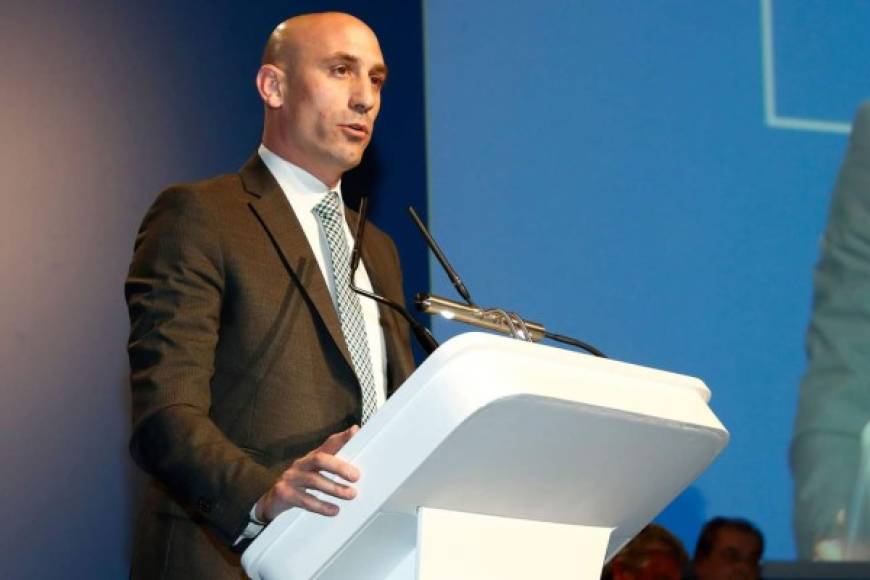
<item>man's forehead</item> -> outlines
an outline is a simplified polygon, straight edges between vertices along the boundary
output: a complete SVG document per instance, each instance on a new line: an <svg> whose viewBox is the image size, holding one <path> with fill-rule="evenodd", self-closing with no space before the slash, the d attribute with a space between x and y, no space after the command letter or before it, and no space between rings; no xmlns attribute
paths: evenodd
<svg viewBox="0 0 870 580"><path fill-rule="evenodd" d="M313 56L318 59L331 57L335 55L345 55L370 64L383 64L383 56L376 35L366 24L356 18L342 14L326 14L310 21L304 21L305 25L294 31L299 44L309 56Z"/></svg>

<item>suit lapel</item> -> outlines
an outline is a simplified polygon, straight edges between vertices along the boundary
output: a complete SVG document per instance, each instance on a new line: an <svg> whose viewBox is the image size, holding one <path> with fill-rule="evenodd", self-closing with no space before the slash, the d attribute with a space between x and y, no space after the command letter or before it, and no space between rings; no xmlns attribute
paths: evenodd
<svg viewBox="0 0 870 580"><path fill-rule="evenodd" d="M351 359L331 296L303 231L284 193L256 152L241 169L240 174L244 187L254 198L249 204L273 242L290 274L304 290L328 331L349 365L353 368Z"/></svg>

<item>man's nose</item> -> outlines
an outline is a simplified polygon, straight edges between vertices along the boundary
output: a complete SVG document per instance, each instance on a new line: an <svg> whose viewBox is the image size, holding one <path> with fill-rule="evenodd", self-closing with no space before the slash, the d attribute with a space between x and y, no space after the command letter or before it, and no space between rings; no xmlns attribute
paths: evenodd
<svg viewBox="0 0 870 580"><path fill-rule="evenodd" d="M372 109L376 102L376 96L374 87L368 77L363 77L357 79L352 86L349 105L353 110L359 113L366 113Z"/></svg>

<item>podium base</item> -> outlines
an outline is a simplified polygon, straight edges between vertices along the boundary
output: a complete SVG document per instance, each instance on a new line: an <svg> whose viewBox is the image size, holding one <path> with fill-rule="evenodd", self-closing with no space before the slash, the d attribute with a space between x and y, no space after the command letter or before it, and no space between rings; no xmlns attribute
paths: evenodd
<svg viewBox="0 0 870 580"><path fill-rule="evenodd" d="M527 580L531 578L545 578L553 580L599 579L612 529L525 520L421 507L418 512L417 545L417 569L416 580L484 580Z"/></svg>

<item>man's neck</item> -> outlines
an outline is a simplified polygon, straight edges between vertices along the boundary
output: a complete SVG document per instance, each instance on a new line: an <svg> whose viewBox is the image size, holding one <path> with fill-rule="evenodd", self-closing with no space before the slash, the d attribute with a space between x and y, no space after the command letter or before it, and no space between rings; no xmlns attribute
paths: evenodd
<svg viewBox="0 0 870 580"><path fill-rule="evenodd" d="M264 136L262 143L270 152L284 161L308 173L317 179L329 189L334 189L340 181L342 176L341 172L337 173L323 170L315 167L313 163L307 163L306 160L300 158L285 147L281 147L280 144L268 139Z"/></svg>
<svg viewBox="0 0 870 580"><path fill-rule="evenodd" d="M261 144L257 151L286 193L288 184L295 183L290 189L294 191L304 191L312 193L324 193L330 190L341 191L341 179L337 180L330 184L324 181L303 167L280 155L275 152L265 144Z"/></svg>

